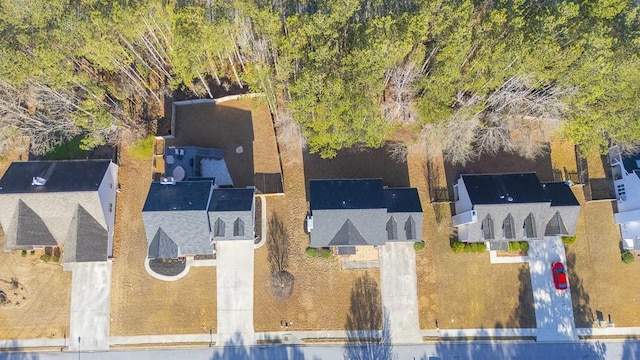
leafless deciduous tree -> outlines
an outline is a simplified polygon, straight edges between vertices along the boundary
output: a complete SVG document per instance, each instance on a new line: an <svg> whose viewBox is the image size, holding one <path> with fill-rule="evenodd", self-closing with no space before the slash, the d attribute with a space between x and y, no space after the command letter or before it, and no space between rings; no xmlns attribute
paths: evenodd
<svg viewBox="0 0 640 360"><path fill-rule="evenodd" d="M279 271L272 275L270 282L270 288L272 293L277 299L281 300L285 300L289 298L293 292L295 279L293 275L286 271Z"/></svg>
<svg viewBox="0 0 640 360"><path fill-rule="evenodd" d="M396 141L387 142L385 147L391 159L397 162L405 163L407 160L408 150L407 146L404 142Z"/></svg>
<svg viewBox="0 0 640 360"><path fill-rule="evenodd" d="M67 140L81 132L79 127L75 124L71 115L75 111L79 111L78 100L73 94L58 90L54 91L39 83L35 83L26 89L20 89L0 80L0 121L1 125L0 136L0 142L6 147L15 137L20 135L30 137L31 151L35 153L44 153L60 142Z"/></svg>
<svg viewBox="0 0 640 360"><path fill-rule="evenodd" d="M415 94L414 84L422 72L417 67L413 61L405 61L387 72L385 80L385 89L388 85L389 94L382 103L382 109L386 120L390 122L411 123L417 121L417 114L413 102Z"/></svg>
<svg viewBox="0 0 640 360"><path fill-rule="evenodd" d="M556 86L533 81L532 77L514 76L506 81L500 88L485 97L474 94L459 93L453 106L457 109L447 121L437 124L428 124L424 126L421 135L421 143L428 157L434 151L429 151L429 147L441 148L449 162L463 164L484 153L494 154L500 151L514 152L526 158L534 158L548 151L548 143L561 124L565 109L563 98L572 94L574 89L563 89Z"/></svg>
<svg viewBox="0 0 640 360"><path fill-rule="evenodd" d="M278 215L275 213L270 216L268 227L268 231L267 244L269 256L269 261L272 274L283 271L288 267L289 245L289 235L283 223L280 219Z"/></svg>

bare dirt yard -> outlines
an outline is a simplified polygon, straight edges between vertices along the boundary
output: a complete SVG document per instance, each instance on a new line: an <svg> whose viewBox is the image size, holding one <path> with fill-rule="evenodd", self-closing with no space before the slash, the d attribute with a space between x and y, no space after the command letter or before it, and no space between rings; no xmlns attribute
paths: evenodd
<svg viewBox="0 0 640 360"><path fill-rule="evenodd" d="M175 117L175 138L167 140L167 146L193 146L223 149L224 156L235 186L239 187L256 185L256 174L278 174L279 179L280 168L273 126L269 109L264 98L259 97L228 101L216 105L211 102L180 105L176 106Z"/></svg>
<svg viewBox="0 0 640 360"><path fill-rule="evenodd" d="M575 322L578 327L592 327L594 320L604 320L605 324L609 322L609 315L616 326L640 326L640 285L635 276L640 270L640 257L633 264L626 264L621 261L620 241L621 237L618 225L614 221L613 211L614 201L595 201L585 202L580 192L575 191L582 205L581 214L578 223L576 233L576 243L567 246L567 256L569 280L574 309Z"/></svg>
<svg viewBox="0 0 640 360"><path fill-rule="evenodd" d="M0 251L0 290L7 296L0 306L0 339L62 338L69 334L71 290L71 272L63 272L61 263L53 262L47 263L40 259L43 251L27 252L23 256L21 252L6 252ZM10 153L0 161L0 175L4 173L12 161L21 159L26 160L27 154ZM4 248L5 235L0 226L0 248Z"/></svg>
<svg viewBox="0 0 640 360"><path fill-rule="evenodd" d="M358 284L363 283L379 285L379 269L357 270L343 270L339 259L336 255L328 259L307 257L305 250L309 242L309 237L304 231L304 220L308 210L305 191L305 173L302 166L302 150L295 146L288 146L282 153L284 165L285 196L269 197L267 201L267 210L270 216L275 213L284 224L290 240L290 249L287 269L295 278L294 290L290 298L282 301L276 299L270 292L269 281L271 275L268 258L269 254L267 244L255 252L254 313L254 325L256 331L282 331L281 321L294 324L288 328L294 330L315 330L344 329L348 327L348 319L352 319L358 296L354 296ZM352 167L347 165L344 169Z"/></svg>
<svg viewBox="0 0 640 360"><path fill-rule="evenodd" d="M144 231L141 211L145 201L151 180L151 159L142 161L134 159L130 153L130 149L125 147L121 151L121 163L119 171L119 181L122 190L117 199L116 226L112 275L111 306L111 336L159 334L186 334L216 332L216 267L192 267L186 277L174 282L166 282L154 279L146 272L144 265L147 249L147 242Z"/></svg>

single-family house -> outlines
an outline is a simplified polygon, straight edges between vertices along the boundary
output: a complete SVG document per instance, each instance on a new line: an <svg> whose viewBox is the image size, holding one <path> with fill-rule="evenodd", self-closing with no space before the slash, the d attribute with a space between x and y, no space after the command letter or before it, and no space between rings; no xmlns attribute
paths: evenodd
<svg viewBox="0 0 640 360"><path fill-rule="evenodd" d="M112 256L118 166L109 160L69 160L67 161L43 161L13 162L0 181L0 222L6 234L4 251L25 250L47 247L63 247L63 263L105 261Z"/></svg>
<svg viewBox="0 0 640 360"><path fill-rule="evenodd" d="M383 245L387 242L402 241L416 242L421 240L422 226L422 209L417 190L413 188L390 188L383 186L382 179L331 179L327 180L310 180L309 188L310 202L310 214L307 219L307 229L310 234L310 246L315 248L328 247L336 248L339 255L354 254L357 246L374 246Z"/></svg>
<svg viewBox="0 0 640 360"><path fill-rule="evenodd" d="M175 259L187 256L204 255L214 255L216 241L241 240L255 240L254 227L255 205L253 188L218 188L214 180L197 180L191 181L156 182L152 183L142 212L145 230L148 243L148 258L168 258Z"/></svg>
<svg viewBox="0 0 640 360"><path fill-rule="evenodd" d="M453 218L453 224L457 230L459 240L463 242L486 242L490 250L507 250L509 241L537 240L547 236L569 236L574 234L580 206L568 184L563 182L541 183L535 173L514 173L512 174L499 174L461 175L454 187L455 214Z"/></svg>
<svg viewBox="0 0 640 360"><path fill-rule="evenodd" d="M622 241L622 246L624 250L640 252L640 154L630 155L623 156L617 146L609 148L609 159L612 170L616 197L617 211L615 215L615 221L620 226Z"/></svg>

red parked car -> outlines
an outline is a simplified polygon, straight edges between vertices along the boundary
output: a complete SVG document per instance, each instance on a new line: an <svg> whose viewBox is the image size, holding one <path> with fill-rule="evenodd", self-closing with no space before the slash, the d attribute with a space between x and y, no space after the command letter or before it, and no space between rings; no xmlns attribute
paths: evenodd
<svg viewBox="0 0 640 360"><path fill-rule="evenodd" d="M567 279L566 272L564 266L561 262L552 262L552 271L554 284L556 289L563 290L567 289Z"/></svg>

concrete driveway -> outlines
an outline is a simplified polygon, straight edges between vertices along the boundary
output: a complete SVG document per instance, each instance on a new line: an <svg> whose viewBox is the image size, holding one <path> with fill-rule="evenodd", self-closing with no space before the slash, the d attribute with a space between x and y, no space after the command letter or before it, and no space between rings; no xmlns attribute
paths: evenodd
<svg viewBox="0 0 640 360"><path fill-rule="evenodd" d="M380 264L381 280L382 302L385 313L388 317L388 324L392 343L397 344L421 342L418 309L415 251L412 243L399 242L397 243L387 243L380 247Z"/></svg>
<svg viewBox="0 0 640 360"><path fill-rule="evenodd" d="M550 341L577 341L578 337L576 333L570 289L570 284L566 290L556 290L553 281L551 263L557 261L562 262L566 268L566 259L564 246L560 237L547 237L542 240L530 241L529 255L530 273L534 300L537 329L537 341L541 342Z"/></svg>
<svg viewBox="0 0 640 360"><path fill-rule="evenodd" d="M73 350L105 350L109 348L110 302L111 278L111 262L97 262L77 263L66 265L71 268L72 274L71 313L70 323L69 348Z"/></svg>
<svg viewBox="0 0 640 360"><path fill-rule="evenodd" d="M237 339L238 334L245 345L255 344L255 339L253 321L253 285L254 263L254 242L249 240L235 240L231 241L220 241L216 242L217 276L217 321L218 345L222 346L226 343Z"/></svg>

